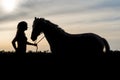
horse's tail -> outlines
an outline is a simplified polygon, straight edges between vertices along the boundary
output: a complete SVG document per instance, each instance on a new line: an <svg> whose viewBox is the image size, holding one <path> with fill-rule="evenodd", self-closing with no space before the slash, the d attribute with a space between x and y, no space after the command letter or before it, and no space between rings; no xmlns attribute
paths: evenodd
<svg viewBox="0 0 120 80"><path fill-rule="evenodd" d="M105 51L105 53L109 53L110 52L110 48L109 44L106 39L103 38L104 45Z"/></svg>

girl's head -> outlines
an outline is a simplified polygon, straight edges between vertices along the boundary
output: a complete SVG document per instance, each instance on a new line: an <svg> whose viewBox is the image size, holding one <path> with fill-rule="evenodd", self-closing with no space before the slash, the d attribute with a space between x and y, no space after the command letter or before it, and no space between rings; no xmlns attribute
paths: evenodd
<svg viewBox="0 0 120 80"><path fill-rule="evenodd" d="M22 21L18 23L17 28L19 30L23 30L23 31L27 30L27 22L23 21Z"/></svg>

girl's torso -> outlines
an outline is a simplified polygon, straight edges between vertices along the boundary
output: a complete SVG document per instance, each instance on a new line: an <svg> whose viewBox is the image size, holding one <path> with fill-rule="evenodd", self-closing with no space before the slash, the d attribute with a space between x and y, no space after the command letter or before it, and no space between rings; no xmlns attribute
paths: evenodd
<svg viewBox="0 0 120 80"><path fill-rule="evenodd" d="M17 37L18 50L18 51L22 52L20 51L25 52L26 52L26 50L27 38L24 32L18 32L16 37Z"/></svg>

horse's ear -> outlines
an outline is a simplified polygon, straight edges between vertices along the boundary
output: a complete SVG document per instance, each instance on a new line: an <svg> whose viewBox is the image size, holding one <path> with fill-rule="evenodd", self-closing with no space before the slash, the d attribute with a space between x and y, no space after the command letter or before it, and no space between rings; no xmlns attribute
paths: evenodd
<svg viewBox="0 0 120 80"><path fill-rule="evenodd" d="M35 16L35 21L37 19Z"/></svg>

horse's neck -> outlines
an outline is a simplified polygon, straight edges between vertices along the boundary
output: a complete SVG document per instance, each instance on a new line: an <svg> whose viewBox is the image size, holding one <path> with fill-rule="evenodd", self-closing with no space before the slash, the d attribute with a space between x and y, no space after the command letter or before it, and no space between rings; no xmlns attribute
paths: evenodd
<svg viewBox="0 0 120 80"><path fill-rule="evenodd" d="M60 30L55 28L56 27L50 27L45 29L43 30L45 31L43 31L47 40L49 43L49 44L58 43L63 40L61 39L64 39L63 36L64 38L66 33L61 32Z"/></svg>

